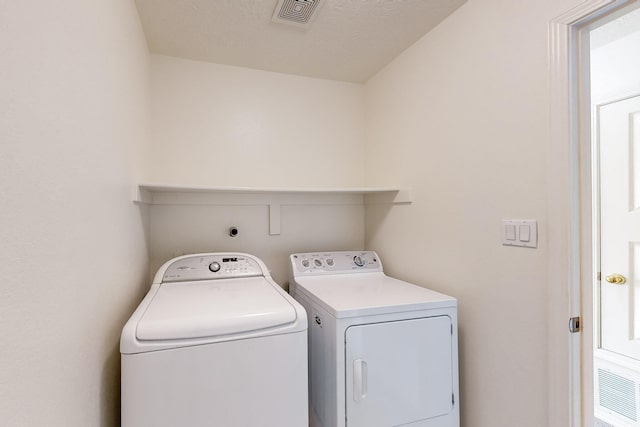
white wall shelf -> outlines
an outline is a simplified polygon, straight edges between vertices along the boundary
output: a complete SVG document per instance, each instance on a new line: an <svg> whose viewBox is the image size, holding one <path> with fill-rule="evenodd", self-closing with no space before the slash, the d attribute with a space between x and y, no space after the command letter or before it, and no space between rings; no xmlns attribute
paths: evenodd
<svg viewBox="0 0 640 427"><path fill-rule="evenodd" d="M280 188L187 186L156 184L139 184L135 189L134 202L149 205L264 205L269 206L270 235L280 235L280 213L282 205L293 205L362 204L366 205L379 204L410 204L412 199L410 190L393 188L375 187L331 188Z"/></svg>
<svg viewBox="0 0 640 427"><path fill-rule="evenodd" d="M249 187L223 187L187 186L156 184L139 184L136 188L134 201L138 203L151 204L211 204L226 203L222 200L226 195L247 196L299 196L350 195L365 195L364 204L390 203L395 204L408 204L412 202L410 191L393 188L371 187L335 188L271 188Z"/></svg>

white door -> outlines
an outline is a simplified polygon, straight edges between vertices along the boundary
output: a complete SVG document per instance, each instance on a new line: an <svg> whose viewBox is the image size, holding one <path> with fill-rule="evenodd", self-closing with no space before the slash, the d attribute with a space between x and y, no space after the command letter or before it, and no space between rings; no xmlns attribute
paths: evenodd
<svg viewBox="0 0 640 427"><path fill-rule="evenodd" d="M346 330L346 414L348 427L385 427L409 424L416 427L424 425L421 421L447 414L453 409L452 323L448 315L436 317L354 326Z"/></svg>
<svg viewBox="0 0 640 427"><path fill-rule="evenodd" d="M600 239L601 243L600 322L600 348L630 358L640 361L640 95L632 98L600 106L598 112L598 134L600 169Z"/></svg>

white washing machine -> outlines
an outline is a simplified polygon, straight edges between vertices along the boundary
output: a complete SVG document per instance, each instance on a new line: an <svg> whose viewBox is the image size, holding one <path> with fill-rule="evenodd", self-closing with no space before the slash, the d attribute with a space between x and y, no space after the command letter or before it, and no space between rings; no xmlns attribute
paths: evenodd
<svg viewBox="0 0 640 427"><path fill-rule="evenodd" d="M400 426L423 427L459 427L457 320L457 303L454 298L389 277L384 274L381 261L374 251L361 252L331 252L294 254L290 256L291 268L290 293L306 308L309 318L309 356L310 418L312 427L385 427Z"/></svg>
<svg viewBox="0 0 640 427"><path fill-rule="evenodd" d="M123 329L120 343L122 367L122 427L198 427L202 426L239 427L297 427L306 426L308 418L307 379L307 318L304 309L273 281L266 266L255 256L237 253L210 253L178 257L164 264L157 273L150 290Z"/></svg>

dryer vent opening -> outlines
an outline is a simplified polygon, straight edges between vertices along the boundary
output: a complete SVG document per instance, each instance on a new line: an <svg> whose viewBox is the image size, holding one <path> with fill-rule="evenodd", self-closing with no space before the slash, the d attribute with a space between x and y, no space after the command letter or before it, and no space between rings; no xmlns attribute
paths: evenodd
<svg viewBox="0 0 640 427"><path fill-rule="evenodd" d="M272 19L273 22L280 23L306 29L310 28L311 24L317 15L322 0L279 0L276 6Z"/></svg>

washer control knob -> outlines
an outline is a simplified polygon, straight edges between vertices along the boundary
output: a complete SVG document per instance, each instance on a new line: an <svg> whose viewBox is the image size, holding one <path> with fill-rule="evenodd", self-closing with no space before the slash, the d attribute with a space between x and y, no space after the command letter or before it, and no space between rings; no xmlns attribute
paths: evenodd
<svg viewBox="0 0 640 427"><path fill-rule="evenodd" d="M323 263L322 264L322 260L316 258L315 260L314 258L314 263L316 267L322 267Z"/></svg>
<svg viewBox="0 0 640 427"><path fill-rule="evenodd" d="M331 258L327 258L329 259L325 259L327 260L325 261L327 265L331 267L332 266L334 265L334 260Z"/></svg>
<svg viewBox="0 0 640 427"><path fill-rule="evenodd" d="M303 267L307 268L311 265L310 264L309 260L305 259L301 261L301 263Z"/></svg>
<svg viewBox="0 0 640 427"><path fill-rule="evenodd" d="M365 264L365 263L364 259L360 256L354 256L353 261L355 265L359 267L363 267Z"/></svg>
<svg viewBox="0 0 640 427"><path fill-rule="evenodd" d="M216 272L218 272L221 268L221 264L215 261L209 265L209 270L215 273Z"/></svg>

